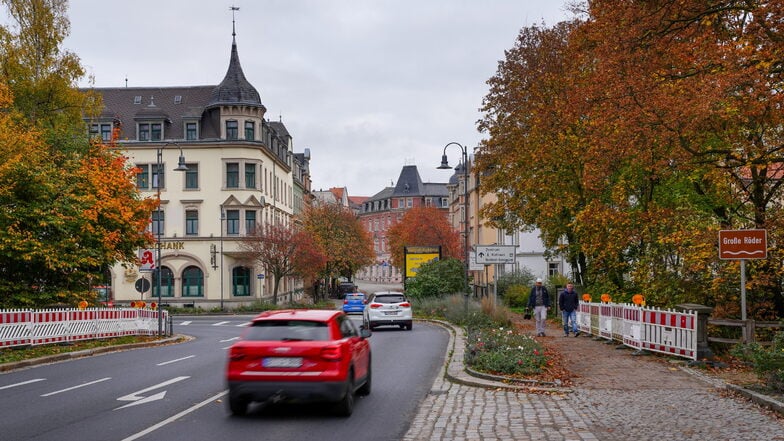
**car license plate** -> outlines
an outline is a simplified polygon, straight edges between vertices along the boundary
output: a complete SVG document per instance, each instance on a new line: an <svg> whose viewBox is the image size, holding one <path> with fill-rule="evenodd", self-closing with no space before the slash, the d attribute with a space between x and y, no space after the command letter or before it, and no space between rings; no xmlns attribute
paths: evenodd
<svg viewBox="0 0 784 441"><path fill-rule="evenodd" d="M263 366L269 368L299 368L302 364L302 357L268 357L263 360Z"/></svg>
<svg viewBox="0 0 784 441"><path fill-rule="evenodd" d="M387 315L397 315L398 313L398 311L385 311L384 314Z"/></svg>

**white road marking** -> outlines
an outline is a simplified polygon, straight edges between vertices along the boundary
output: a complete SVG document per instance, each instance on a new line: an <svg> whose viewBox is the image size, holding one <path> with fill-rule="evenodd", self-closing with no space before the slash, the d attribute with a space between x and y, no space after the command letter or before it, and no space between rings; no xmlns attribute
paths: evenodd
<svg viewBox="0 0 784 441"><path fill-rule="evenodd" d="M184 321L179 324L182 326L186 326L191 324L193 322L191 321Z"/></svg>
<svg viewBox="0 0 784 441"><path fill-rule="evenodd" d="M117 398L120 401L132 401L131 403L114 409L117 410L136 405L158 400L163 399L167 391L163 391L153 395L146 397L140 395L152 390L160 388L189 378L189 376L180 376L133 393Z"/></svg>
<svg viewBox="0 0 784 441"><path fill-rule="evenodd" d="M237 340L240 338L238 337L234 337L232 338L218 341L222 343L224 342L227 342Z"/></svg>
<svg viewBox="0 0 784 441"><path fill-rule="evenodd" d="M184 357L181 358L159 363L155 366L162 366L173 363L196 357L194 356L196 355L192 355Z"/></svg>
<svg viewBox="0 0 784 441"><path fill-rule="evenodd" d="M246 323L242 323L238 325L235 326L239 327L246 327L250 325L252 323L250 322L244 322Z"/></svg>
<svg viewBox="0 0 784 441"><path fill-rule="evenodd" d="M229 321L223 321L215 323L211 326L220 326L230 323Z"/></svg>
<svg viewBox="0 0 784 441"><path fill-rule="evenodd" d="M123 441L133 441L143 437L152 432L172 422L177 420L186 415L226 395L229 391L225 390L209 398L166 419L144 430L122 440Z"/></svg>
<svg viewBox="0 0 784 441"><path fill-rule="evenodd" d="M8 385L0 387L0 390L9 389L15 387L33 383L47 380L43 378L38 378L40 379L35 379L22 382Z"/></svg>
<svg viewBox="0 0 784 441"><path fill-rule="evenodd" d="M64 389L63 389L45 394L39 395L42 397L46 397L73 390L83 387L102 382L107 381L111 379L111 377L106 377L101 379L85 383Z"/></svg>

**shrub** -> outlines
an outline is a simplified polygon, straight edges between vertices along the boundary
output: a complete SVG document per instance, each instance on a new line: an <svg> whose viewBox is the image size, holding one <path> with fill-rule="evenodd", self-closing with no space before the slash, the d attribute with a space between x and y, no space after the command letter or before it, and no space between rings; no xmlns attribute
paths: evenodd
<svg viewBox="0 0 784 441"><path fill-rule="evenodd" d="M517 285L513 285L507 288L506 293L504 297L504 301L507 306L513 308L523 308L527 306L528 300L530 294L530 290L527 286Z"/></svg>
<svg viewBox="0 0 784 441"><path fill-rule="evenodd" d="M506 297L507 291L510 287L516 286L531 287L533 284L536 277L533 274L529 269L524 267L522 269L500 275L497 280L497 291L499 296Z"/></svg>
<svg viewBox="0 0 784 441"><path fill-rule="evenodd" d="M743 360L750 361L753 365L753 369L758 376L766 380L769 387L777 391L784 392L784 332L778 332L775 336L770 347L766 349L758 343L754 343L742 345L738 345L732 350L732 354Z"/></svg>
<svg viewBox="0 0 784 441"><path fill-rule="evenodd" d="M462 262L456 259L450 258L440 260L427 262L423 264L418 268L416 277L407 279L406 284L406 294L412 298L417 298L436 297L463 292L465 291L465 269Z"/></svg>

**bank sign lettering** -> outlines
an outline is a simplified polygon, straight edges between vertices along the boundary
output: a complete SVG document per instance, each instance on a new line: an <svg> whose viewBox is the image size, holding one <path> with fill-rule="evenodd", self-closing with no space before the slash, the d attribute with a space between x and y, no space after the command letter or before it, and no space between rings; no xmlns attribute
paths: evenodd
<svg viewBox="0 0 784 441"><path fill-rule="evenodd" d="M760 229L750 229L746 230L719 230L719 258L727 260L756 259L762 259L767 258L767 237L766 230Z"/></svg>

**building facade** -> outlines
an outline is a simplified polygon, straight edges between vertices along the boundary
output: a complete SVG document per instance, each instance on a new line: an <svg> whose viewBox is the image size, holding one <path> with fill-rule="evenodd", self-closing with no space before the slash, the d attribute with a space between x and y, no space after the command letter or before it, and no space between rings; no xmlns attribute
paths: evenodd
<svg viewBox="0 0 784 441"><path fill-rule="evenodd" d="M160 208L152 214L150 230L159 241L160 249L141 250L138 265L116 264L108 273L114 302L122 304L134 300L156 301L175 306L230 309L235 306L271 299L272 283L261 268L242 262L237 242L264 224L277 223L287 225L310 199L309 150L297 155L293 153L293 139L282 123L265 120L266 109L256 89L247 81L241 68L236 39L233 33L228 71L220 84L209 86L120 88L97 88L103 99L104 108L100 116L88 121L91 136L110 141L113 137L132 165L138 169L137 186L144 197L160 197ZM292 299L301 295L301 283L288 278L282 282L279 294ZM142 279L149 281L152 289L143 292L137 291Z"/></svg>

